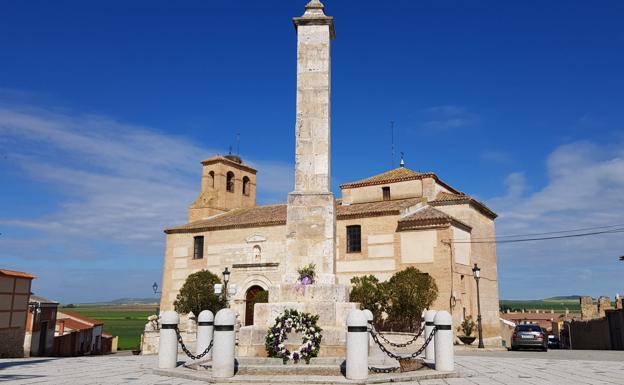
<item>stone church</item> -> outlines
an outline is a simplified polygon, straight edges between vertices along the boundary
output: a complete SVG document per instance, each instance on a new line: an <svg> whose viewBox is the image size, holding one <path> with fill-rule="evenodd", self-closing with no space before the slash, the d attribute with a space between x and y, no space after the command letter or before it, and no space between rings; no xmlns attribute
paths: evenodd
<svg viewBox="0 0 624 385"><path fill-rule="evenodd" d="M256 205L256 175L258 171L235 155L215 156L202 162L201 193L188 209L188 223L167 229L161 304L161 310L172 310L175 298L188 275L205 268L219 276L226 267L232 272L230 282L237 285L238 291L230 300L231 307L237 312L242 325L249 326L260 323L263 331L271 316L257 306L254 313L252 299L259 291L270 290L269 302L279 302L279 289L296 283L296 269L310 262L317 263L318 285L348 290L351 277L373 274L383 281L399 271L411 266L431 275L437 283L439 295L432 308L452 312L455 331L465 316L477 317L476 286L471 269L476 262L481 269L480 293L485 344L500 344L498 279L495 244L489 243L470 243L471 238L494 238L496 214L484 204L445 182L434 172L418 172L403 166L370 177L340 185L340 198L335 198L329 189L330 157L330 42L335 36L333 18L325 15L323 5L317 0L308 2L304 16L294 19L298 37L296 149L295 188L284 204ZM348 302L348 298L331 297L325 301ZM337 324L340 317L336 316L331 321Z"/></svg>

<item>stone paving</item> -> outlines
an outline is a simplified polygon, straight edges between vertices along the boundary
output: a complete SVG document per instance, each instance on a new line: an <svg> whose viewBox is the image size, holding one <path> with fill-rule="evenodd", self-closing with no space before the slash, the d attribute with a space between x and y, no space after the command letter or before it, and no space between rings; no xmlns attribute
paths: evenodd
<svg viewBox="0 0 624 385"><path fill-rule="evenodd" d="M463 378L454 378L439 380L424 380L417 383L430 385L441 384L454 385L481 384L624 384L624 352L569 351L541 353L537 352L527 352L523 354L502 351L498 352L461 352L456 356L457 369ZM15 384L136 384L169 384L173 385L186 384L192 385L204 383L191 380L159 376L152 372L157 363L157 356L110 355L106 356L68 358L46 358L0 359L0 381Z"/></svg>

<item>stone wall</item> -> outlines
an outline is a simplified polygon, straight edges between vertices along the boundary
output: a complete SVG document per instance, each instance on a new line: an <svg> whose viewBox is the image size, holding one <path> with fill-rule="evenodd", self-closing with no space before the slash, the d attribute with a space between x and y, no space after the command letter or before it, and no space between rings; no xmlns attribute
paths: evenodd
<svg viewBox="0 0 624 385"><path fill-rule="evenodd" d="M24 357L24 348L23 346L24 342L25 332L23 328L16 328L14 329L4 329L0 330L0 358L17 358Z"/></svg>

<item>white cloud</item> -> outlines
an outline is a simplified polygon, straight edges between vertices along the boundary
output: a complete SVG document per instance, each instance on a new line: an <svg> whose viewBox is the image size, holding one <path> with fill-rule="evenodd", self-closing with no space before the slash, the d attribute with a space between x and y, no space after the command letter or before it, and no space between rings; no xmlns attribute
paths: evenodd
<svg viewBox="0 0 624 385"><path fill-rule="evenodd" d="M32 254L32 248L23 248L29 236L12 236L19 231L4 231L2 256L26 264L29 259L64 261L91 259L114 261L121 254L153 257L151 267L160 268L164 244L162 232L164 228L185 222L187 208L199 192L201 166L200 161L214 154L216 150L203 147L187 139L145 127L119 122L106 117L24 106L0 105L0 145L10 167L21 171L27 178L55 191L62 197L50 213L34 217L0 214L0 223L4 229L20 229L33 232L40 252ZM245 159L259 169L258 193L260 203L284 200L293 185L293 166L282 162ZM60 248L62 255L45 251L45 244Z"/></svg>
<svg viewBox="0 0 624 385"><path fill-rule="evenodd" d="M472 125L477 121L477 117L465 108L460 106L447 105L426 108L422 113L424 120L421 125L422 128L426 130L441 131L451 130Z"/></svg>
<svg viewBox="0 0 624 385"><path fill-rule="evenodd" d="M610 145L600 145L588 142L577 142L560 146L547 159L548 184L536 191L526 194L526 179L531 177L520 173L511 173L507 179L508 192L505 196L492 199L488 203L501 214L497 222L497 234L503 235L546 232L620 224L624 224L624 144ZM548 294L578 294L579 289L590 295L613 294L618 290L624 291L621 279L617 279L602 270L623 268L617 258L624 249L624 238L621 233L604 235L525 243L498 245L502 291L520 292L524 291ZM549 282L556 286L568 286L556 293L534 272L539 268L544 269L553 280ZM555 283L563 276L567 279L568 285ZM604 277L590 280L586 277ZM586 283L582 286L578 280L582 280Z"/></svg>

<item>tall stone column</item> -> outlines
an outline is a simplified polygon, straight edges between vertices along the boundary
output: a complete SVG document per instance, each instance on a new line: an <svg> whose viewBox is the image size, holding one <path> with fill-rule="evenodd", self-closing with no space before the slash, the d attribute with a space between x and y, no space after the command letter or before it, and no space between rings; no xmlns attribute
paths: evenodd
<svg viewBox="0 0 624 385"><path fill-rule="evenodd" d="M331 64L330 43L335 36L333 18L325 15L323 4L317 0L312 0L307 4L304 16L293 18L298 37L297 58L296 144L295 190L288 196L287 221L287 248L288 256L284 262L283 283L295 283L298 277L297 268L310 263L316 264L317 284L332 284L336 282L335 271L335 201L330 189L330 103Z"/></svg>

